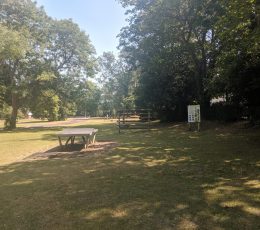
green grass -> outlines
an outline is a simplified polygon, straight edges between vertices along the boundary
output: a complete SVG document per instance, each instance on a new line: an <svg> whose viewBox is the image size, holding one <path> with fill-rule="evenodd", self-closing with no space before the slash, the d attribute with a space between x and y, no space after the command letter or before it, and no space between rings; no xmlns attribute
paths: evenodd
<svg viewBox="0 0 260 230"><path fill-rule="evenodd" d="M109 121L99 121L90 121L80 126L91 126L99 129L97 137L98 141L109 140L118 142L118 147L96 154L87 153L79 155L27 162L16 162L0 167L0 229L177 229L259 229L260 225L260 192L259 172L260 162L260 134L259 130L248 130L231 127L213 127L207 128L200 132L188 132L185 124L174 124L156 127L150 131L134 130L128 130L119 135L114 124ZM11 134L1 131L1 147L3 138L10 141L12 135L18 140L15 146L19 152L16 158L35 142L43 148L53 145L57 145L55 133L59 128L30 131L23 129ZM0 162L10 152L6 146L4 151L0 150Z"/></svg>
<svg viewBox="0 0 260 230"><path fill-rule="evenodd" d="M15 161L20 160L40 150L46 150L57 145L57 139L54 133L60 130L56 128L52 129L36 128L38 129L25 130L27 129L19 129L13 132L7 131L0 131L1 140L0 159L0 164L4 164L11 163Z"/></svg>
<svg viewBox="0 0 260 230"><path fill-rule="evenodd" d="M11 163L22 159L29 156L34 153L38 151L42 151L50 149L58 145L58 142L56 134L59 131L64 127L69 127L74 125L70 124L64 126L63 121L54 123L58 126L49 128L43 127L38 127L47 124L52 124L55 122L50 122L38 120L25 119L20 121L17 125L17 129L13 131L0 130L0 142L1 146L0 151L0 165ZM99 125L105 123L113 123L109 120L100 120L96 119L96 120L87 121L87 124L91 126ZM86 124L84 120L76 125L78 126ZM32 128L26 128L26 126L30 126L31 124Z"/></svg>

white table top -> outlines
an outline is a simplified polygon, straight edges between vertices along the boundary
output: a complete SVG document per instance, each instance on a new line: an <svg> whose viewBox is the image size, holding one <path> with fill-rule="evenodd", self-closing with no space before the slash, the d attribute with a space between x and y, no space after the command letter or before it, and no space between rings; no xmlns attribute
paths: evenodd
<svg viewBox="0 0 260 230"><path fill-rule="evenodd" d="M92 135L92 133L96 132L99 130L92 128L66 128L56 134L59 136L85 136Z"/></svg>

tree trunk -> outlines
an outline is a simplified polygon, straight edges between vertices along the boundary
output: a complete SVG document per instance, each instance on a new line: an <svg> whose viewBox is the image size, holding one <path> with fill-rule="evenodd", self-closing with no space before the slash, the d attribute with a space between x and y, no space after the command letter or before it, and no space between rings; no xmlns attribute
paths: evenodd
<svg viewBox="0 0 260 230"><path fill-rule="evenodd" d="M256 20L257 26L256 26L257 28L260 24L260 1L258 0L256 2Z"/></svg>
<svg viewBox="0 0 260 230"><path fill-rule="evenodd" d="M10 121L10 129L14 129L16 128L16 124L18 109L18 98L16 93L12 93L12 111Z"/></svg>

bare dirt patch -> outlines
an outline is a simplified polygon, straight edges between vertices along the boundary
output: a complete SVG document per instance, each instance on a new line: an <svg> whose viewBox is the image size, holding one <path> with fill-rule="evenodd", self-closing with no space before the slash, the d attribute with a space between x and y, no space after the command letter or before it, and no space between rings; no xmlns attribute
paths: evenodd
<svg viewBox="0 0 260 230"><path fill-rule="evenodd" d="M83 148L85 147L81 144L74 144L73 146L69 146L65 149L63 150L58 146L48 150L44 152L39 152L35 153L30 156L22 160L25 161L44 160L49 159L66 158L87 157L99 156L100 155L106 153L117 146L117 142L107 141L101 141L100 142L96 142L96 143L91 145L86 149Z"/></svg>

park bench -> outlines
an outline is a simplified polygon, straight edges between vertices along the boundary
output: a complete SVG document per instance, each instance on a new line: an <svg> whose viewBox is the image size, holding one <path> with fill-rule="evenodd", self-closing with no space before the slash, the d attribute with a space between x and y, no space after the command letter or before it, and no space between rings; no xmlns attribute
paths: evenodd
<svg viewBox="0 0 260 230"><path fill-rule="evenodd" d="M121 110L117 111L118 121L117 119L117 124L119 132L120 133L122 129L148 129L150 128L151 114L151 110L149 109L137 109L133 110Z"/></svg>

